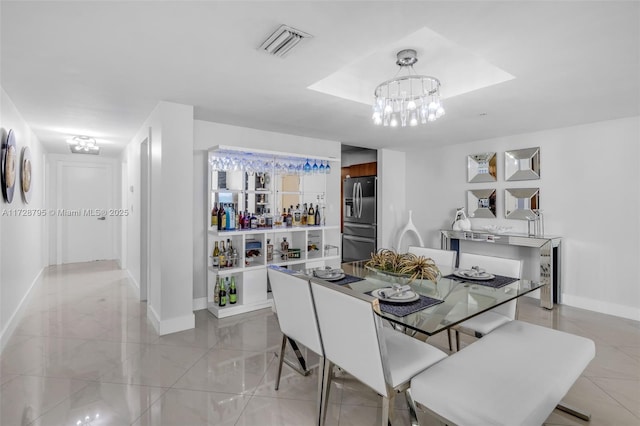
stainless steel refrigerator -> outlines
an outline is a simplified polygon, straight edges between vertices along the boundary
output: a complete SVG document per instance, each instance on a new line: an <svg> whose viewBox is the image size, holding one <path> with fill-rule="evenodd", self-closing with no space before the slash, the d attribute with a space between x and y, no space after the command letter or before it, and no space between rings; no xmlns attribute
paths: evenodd
<svg viewBox="0 0 640 426"><path fill-rule="evenodd" d="M377 225L376 221L377 217L376 211L377 205L376 199L377 179L374 175L368 177L346 178L343 183L344 204L343 243L343 262L366 259L370 258L371 253L376 251Z"/></svg>

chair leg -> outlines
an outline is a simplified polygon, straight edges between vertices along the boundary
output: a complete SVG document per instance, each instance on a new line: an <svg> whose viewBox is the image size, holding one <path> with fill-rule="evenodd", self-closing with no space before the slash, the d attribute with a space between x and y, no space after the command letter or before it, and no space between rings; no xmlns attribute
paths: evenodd
<svg viewBox="0 0 640 426"><path fill-rule="evenodd" d="M382 397L382 419L381 425L384 426L389 426L390 422L390 399L386 397Z"/></svg>
<svg viewBox="0 0 640 426"><path fill-rule="evenodd" d="M332 373L333 366L332 362L325 358L324 361L324 370L323 374L324 378L322 386L321 406L320 415L320 426L324 426L329 405L330 390L333 372Z"/></svg>
<svg viewBox="0 0 640 426"><path fill-rule="evenodd" d="M448 343L450 352L453 352L452 343L451 329L447 329L447 331Z"/></svg>
<svg viewBox="0 0 640 426"><path fill-rule="evenodd" d="M456 344L456 352L460 350L460 342L459 331L457 330L455 330Z"/></svg>
<svg viewBox="0 0 640 426"><path fill-rule="evenodd" d="M405 391L405 396L409 410L410 420L412 426L419 426L419 422L417 416L417 408L414 400L411 393L410 388Z"/></svg>
<svg viewBox="0 0 640 426"><path fill-rule="evenodd" d="M317 412L318 418L317 425L320 426L322 423L322 417L324 413L323 410L323 405L324 389L323 389L325 377L325 358L320 356L318 367L318 382L317 405Z"/></svg>
<svg viewBox="0 0 640 426"><path fill-rule="evenodd" d="M279 384L284 360L287 338L288 337L283 334L279 359L279 364L276 381L275 386L275 390L277 391L279 387Z"/></svg>

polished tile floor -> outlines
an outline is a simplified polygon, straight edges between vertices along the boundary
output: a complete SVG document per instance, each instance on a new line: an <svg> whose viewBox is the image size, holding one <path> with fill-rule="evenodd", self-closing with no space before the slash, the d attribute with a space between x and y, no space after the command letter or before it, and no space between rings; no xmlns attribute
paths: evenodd
<svg viewBox="0 0 640 426"><path fill-rule="evenodd" d="M125 272L118 269L112 261L49 267L34 291L19 325L0 357L0 426L25 425L172 425L187 426L210 425L313 425L317 382L315 374L304 378L285 366L279 392L273 389L277 365L274 353L278 350L281 337L276 318L268 309L219 321L205 310L196 312L196 329L159 337L146 318L146 304L137 302ZM596 342L597 356L565 398L568 403L592 412L591 425L640 425L640 323L563 306L551 311L541 310L532 299L520 302L520 319L588 337ZM327 425L379 425L379 398L367 388L345 375L334 382ZM548 425L581 425L586 423L556 410L547 420ZM408 424L408 413L398 397L394 424ZM445 336L436 336L428 341L441 348L447 344ZM439 424L421 412L419 418L426 424ZM310 364L317 363L317 358L309 355Z"/></svg>

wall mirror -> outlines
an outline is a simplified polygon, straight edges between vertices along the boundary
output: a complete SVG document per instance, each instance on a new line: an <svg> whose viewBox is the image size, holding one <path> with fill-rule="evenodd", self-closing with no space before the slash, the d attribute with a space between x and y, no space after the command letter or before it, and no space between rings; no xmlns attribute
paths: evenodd
<svg viewBox="0 0 640 426"><path fill-rule="evenodd" d="M481 153L468 156L468 182L492 182L497 180L497 158L495 152L488 152L484 153Z"/></svg>
<svg viewBox="0 0 640 426"><path fill-rule="evenodd" d="M478 189L476 190L467 190L467 211L475 218L496 218L496 189Z"/></svg>
<svg viewBox="0 0 640 426"><path fill-rule="evenodd" d="M505 190L505 217L508 219L516 219L527 220L527 217L536 217L534 210L540 209L539 188L510 188Z"/></svg>
<svg viewBox="0 0 640 426"><path fill-rule="evenodd" d="M505 152L505 180L509 181L532 180L540 179L540 147L533 148L514 150Z"/></svg>

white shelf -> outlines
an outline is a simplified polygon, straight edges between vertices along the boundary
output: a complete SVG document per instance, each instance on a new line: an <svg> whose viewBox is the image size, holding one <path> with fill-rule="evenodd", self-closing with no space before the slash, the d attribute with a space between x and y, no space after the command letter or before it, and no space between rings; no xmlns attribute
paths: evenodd
<svg viewBox="0 0 640 426"><path fill-rule="evenodd" d="M228 230L219 230L211 226L211 209L221 193L233 194L232 199L243 210L257 208L272 207L291 202L295 205L298 199L301 205L313 198L310 202L314 209L316 194L326 195L327 185L327 175L302 176L299 180L282 178L272 169L268 187L256 189L252 177L244 173L226 174L226 185L238 189L214 189L218 184L220 175L209 166L207 179L208 185L208 209L206 213L207 233L207 290L208 308L218 319L273 306L272 295L268 291L268 279L267 268L271 265L301 269L339 263L341 258L331 250L331 256L324 256L326 244L340 247L340 226L334 224L339 222L338 212L334 211L325 219L333 225L282 226L267 228L256 228ZM239 266L231 268L214 268L209 256L212 252L215 241L229 239L239 253ZM235 275L238 292L238 303L221 307L212 302L216 278ZM274 160L285 158L308 158L303 155L294 155L233 147L218 146L208 152L251 152L273 156ZM290 248L299 248L301 257L284 261L280 257L278 250L280 243L285 237L290 244ZM246 243L254 240L261 243L261 255L254 262L245 265ZM274 250L273 261L266 262L267 239L271 240ZM324 160L339 163L339 159L312 156L316 161ZM306 248L314 243L320 250L308 252ZM331 167L335 171L339 170L338 163ZM286 188L290 191L279 191ZM272 209L274 216L276 211Z"/></svg>
<svg viewBox="0 0 640 426"><path fill-rule="evenodd" d="M305 226L279 227L267 228L258 228L227 231L219 231L216 229L209 229L208 233L219 237L252 234L268 234L273 233L296 232L319 230L332 230L339 229L339 226L333 225L328 226L314 225L307 225Z"/></svg>
<svg viewBox="0 0 640 426"><path fill-rule="evenodd" d="M254 311L260 309L268 308L272 307L273 303L272 298L268 298L264 301L250 304L239 304L231 305L227 304L225 307L220 307L214 303L208 303L208 310L214 314L218 318L223 318L231 316Z"/></svg>

